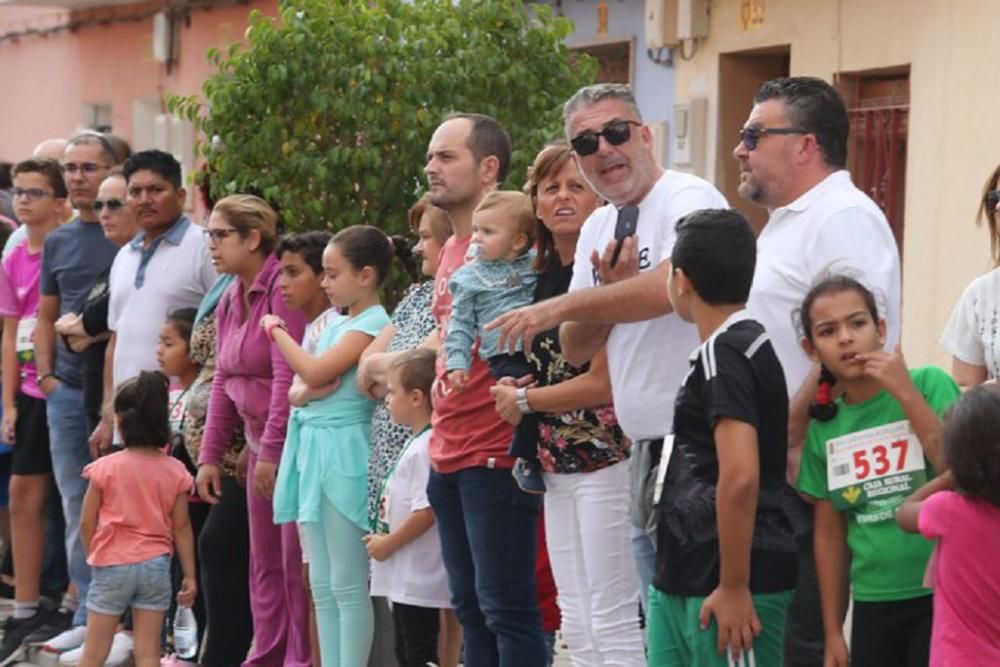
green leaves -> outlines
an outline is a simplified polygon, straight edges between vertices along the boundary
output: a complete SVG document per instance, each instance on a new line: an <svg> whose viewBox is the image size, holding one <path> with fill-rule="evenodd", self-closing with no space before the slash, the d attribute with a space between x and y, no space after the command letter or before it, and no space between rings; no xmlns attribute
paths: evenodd
<svg viewBox="0 0 1000 667"><path fill-rule="evenodd" d="M342 227L359 223L376 224L391 234L407 233L406 212L422 191L426 145L435 126L448 111L474 111L494 115L510 132L516 152L508 188L521 187L527 166L543 144L561 135L561 105L577 88L592 81L597 68L589 58L574 55L572 63L563 41L573 26L542 3L526 8L522 0L336 0L283 0L279 20L252 11L246 33L248 45L208 50L207 59L219 70L203 85L204 98L170 96L166 102L171 112L193 121L203 137L197 153L205 159L215 197L253 188L274 204L287 230Z"/></svg>

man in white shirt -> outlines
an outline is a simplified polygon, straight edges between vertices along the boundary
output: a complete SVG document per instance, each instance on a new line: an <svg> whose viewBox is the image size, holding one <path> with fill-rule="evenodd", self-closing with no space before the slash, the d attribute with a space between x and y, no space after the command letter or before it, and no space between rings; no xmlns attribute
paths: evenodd
<svg viewBox="0 0 1000 667"><path fill-rule="evenodd" d="M789 77L765 82L754 96L754 104L733 154L740 164L740 195L769 211L769 220L758 238L757 264L747 309L765 326L784 370L791 401L789 413L789 476L795 476L808 422L806 409L816 392L818 373L801 348L797 312L811 284L829 275L847 273L863 282L876 296L880 314L888 322L887 350L897 346L900 332L900 263L898 249L886 218L874 202L854 186L846 169L849 121L842 98L830 84L812 77ZM807 534L801 540L800 576L797 596L790 609L786 640L786 665L821 665L823 658L823 635L812 551L811 508L800 508Z"/></svg>
<svg viewBox="0 0 1000 667"><path fill-rule="evenodd" d="M110 272L108 326L113 333L107 358L112 360L112 369L104 375L112 379L112 386L105 388L105 420L117 386L143 370L157 370L156 350L160 330L170 312L183 308L196 308L217 278L205 241L202 228L192 223L182 210L185 192L181 185L181 167L172 155L158 150L148 150L134 154L123 166L127 185L127 202L134 213L140 230L133 240L120 248Z"/></svg>
<svg viewBox="0 0 1000 667"><path fill-rule="evenodd" d="M674 399L688 370L690 352L699 345L696 329L672 313L666 291L669 261L678 220L693 211L706 208L728 208L725 198L709 183L695 176L664 169L653 158L651 132L643 123L630 88L618 84L598 84L580 89L564 106L564 120L578 166L589 183L609 204L596 210L583 225L577 247L570 293L509 313L495 322L503 331L502 341L525 337L525 350L535 334L559 325L563 353L569 362L582 365L606 344L614 405L620 424L633 443L631 520L634 528L633 539L644 607L655 564L655 552L648 531L653 525L652 506L651 462L659 457L663 437L672 430ZM622 244L617 262L612 266L619 209L638 207L638 218L634 234Z"/></svg>

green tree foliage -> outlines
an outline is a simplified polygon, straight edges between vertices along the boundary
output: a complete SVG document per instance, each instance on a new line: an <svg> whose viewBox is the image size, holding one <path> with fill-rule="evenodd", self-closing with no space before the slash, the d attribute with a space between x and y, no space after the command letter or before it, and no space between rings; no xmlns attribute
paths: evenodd
<svg viewBox="0 0 1000 667"><path fill-rule="evenodd" d="M573 28L568 19L555 17L547 5L524 6L523 0L289 0L282 2L279 20L252 12L246 35L248 46L234 45L225 53L213 48L207 57L219 70L204 84L203 97L170 97L169 110L193 121L204 139L197 150L207 165L214 197L256 190L277 207L287 230L326 228L335 230L357 223L374 224L391 233L406 232L406 212L423 189L425 153L430 134L448 111L476 111L494 116L510 131L515 149L512 173L506 187L519 187L534 154L546 142L562 134L560 106L579 86L592 82L596 67L590 58L570 52L563 43Z"/></svg>

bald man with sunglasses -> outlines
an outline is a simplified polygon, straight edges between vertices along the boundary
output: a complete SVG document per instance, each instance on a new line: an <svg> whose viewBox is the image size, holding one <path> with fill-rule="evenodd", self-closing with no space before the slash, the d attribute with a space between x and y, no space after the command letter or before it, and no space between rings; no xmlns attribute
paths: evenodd
<svg viewBox="0 0 1000 667"><path fill-rule="evenodd" d="M580 89L564 106L565 126L579 169L597 193L610 203L591 214L580 232L570 293L504 315L492 324L502 330L501 345L523 338L527 350L534 335L559 325L563 356L572 364L583 365L606 345L615 409L622 428L634 444L631 463L633 540L643 606L656 563L652 534L652 471L665 435L672 431L674 398L688 370L690 352L699 345L696 329L672 313L666 288L676 222L689 213L704 208L729 208L724 197L706 180L660 167L653 156L651 131L643 122L630 88L619 84L598 84Z"/></svg>

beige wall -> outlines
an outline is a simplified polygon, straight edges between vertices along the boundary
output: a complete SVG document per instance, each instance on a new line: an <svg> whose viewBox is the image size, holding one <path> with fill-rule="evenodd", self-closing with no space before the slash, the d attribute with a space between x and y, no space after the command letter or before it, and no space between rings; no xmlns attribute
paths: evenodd
<svg viewBox="0 0 1000 667"><path fill-rule="evenodd" d="M709 34L690 61L676 60L676 101L703 96L709 100L707 131L707 174L715 174L717 161L719 54L790 44L790 74L819 76L831 81L834 73L910 65L911 99L906 177L903 320L903 345L910 365L934 363L948 367L950 360L937 341L956 301L967 283L990 268L988 237L973 221L983 182L1000 159L1000 89L994 64L1000 60L1000 40L996 39L997 0L764 0L764 22L744 28L740 0L711 0Z"/></svg>

